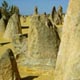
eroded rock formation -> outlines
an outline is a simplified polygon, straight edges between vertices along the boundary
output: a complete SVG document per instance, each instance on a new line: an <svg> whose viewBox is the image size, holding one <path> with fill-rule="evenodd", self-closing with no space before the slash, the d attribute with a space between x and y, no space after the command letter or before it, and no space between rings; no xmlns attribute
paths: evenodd
<svg viewBox="0 0 80 80"><path fill-rule="evenodd" d="M0 59L0 80L20 80L20 76L17 68L17 64L12 51L11 49L7 49L7 50L4 54Z"/></svg>
<svg viewBox="0 0 80 80"><path fill-rule="evenodd" d="M60 47L57 60L56 69L55 80L79 80L80 78L80 0L70 0L69 2L69 6L67 12L64 22L62 36Z"/></svg>
<svg viewBox="0 0 80 80"><path fill-rule="evenodd" d="M38 13L38 8L39 7L35 6L34 11L34 15L37 15Z"/></svg>
<svg viewBox="0 0 80 80"><path fill-rule="evenodd" d="M19 62L25 60L27 52L28 52L27 49L27 45L28 47L27 43L28 43L25 35L19 34L18 34L14 36L12 40L13 45L14 49L15 57L16 55L16 60Z"/></svg>
<svg viewBox="0 0 80 80"><path fill-rule="evenodd" d="M4 34L4 38L7 39L11 39L17 34L21 34L22 33L21 28L20 22L18 14L17 15L16 13L12 15L9 20L7 26L6 30Z"/></svg>
<svg viewBox="0 0 80 80"><path fill-rule="evenodd" d="M29 63L31 63L33 65L37 64L38 65L44 65L55 66L56 59L59 45L59 40L56 34L55 29L54 29L52 24L50 25L46 25L45 22L47 22L46 18L43 22L43 20L38 20L38 16L33 16L31 22L31 26L29 31L28 44L28 54L27 54L30 59L28 60L30 60ZM48 23L46 24L49 24L49 20Z"/></svg>
<svg viewBox="0 0 80 80"><path fill-rule="evenodd" d="M1 18L0 21L0 36L3 36L4 32L5 32L6 26L3 18Z"/></svg>
<svg viewBox="0 0 80 80"><path fill-rule="evenodd" d="M54 21L57 11L56 13L56 7L54 5L52 9L51 16L52 20Z"/></svg>
<svg viewBox="0 0 80 80"><path fill-rule="evenodd" d="M63 9L62 6L59 6L57 12L55 6L53 6L51 14L51 18L54 23L58 25L61 25L63 23L64 19Z"/></svg>

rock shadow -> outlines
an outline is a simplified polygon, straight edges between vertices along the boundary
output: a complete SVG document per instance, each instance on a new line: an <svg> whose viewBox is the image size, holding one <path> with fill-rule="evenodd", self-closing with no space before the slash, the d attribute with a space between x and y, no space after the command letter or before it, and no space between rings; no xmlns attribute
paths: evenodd
<svg viewBox="0 0 80 80"><path fill-rule="evenodd" d="M29 76L27 77L21 78L21 80L33 80L34 78L38 78L38 76Z"/></svg>

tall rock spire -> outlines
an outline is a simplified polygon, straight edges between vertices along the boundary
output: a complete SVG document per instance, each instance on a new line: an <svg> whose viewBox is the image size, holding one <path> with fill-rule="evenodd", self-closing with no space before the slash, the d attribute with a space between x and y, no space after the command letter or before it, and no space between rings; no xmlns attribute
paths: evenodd
<svg viewBox="0 0 80 80"><path fill-rule="evenodd" d="M56 29L52 27L54 27L54 24L53 26L49 19L44 21L44 20L45 19L41 18L42 21L38 20L38 18L39 17L35 16L31 19L31 26L29 31L28 44L28 55L27 53L28 58L27 59L29 58L29 62L28 63L32 65L42 65L47 67L47 65L50 67L55 67L56 59L58 50L59 42L60 42L56 32ZM48 25L45 24L46 22L47 24Z"/></svg>
<svg viewBox="0 0 80 80"><path fill-rule="evenodd" d="M12 39L12 38L15 34L19 34L22 33L21 29L20 22L18 14L17 15L16 13L12 15L9 20L7 26L4 36L4 38L8 39Z"/></svg>
<svg viewBox="0 0 80 80"><path fill-rule="evenodd" d="M3 36L4 32L5 32L6 26L4 21L2 17L0 20L0 36Z"/></svg>
<svg viewBox="0 0 80 80"><path fill-rule="evenodd" d="M58 54L56 67L55 74L55 80L79 80L80 78L80 0L70 0L69 2L69 6L67 12L64 22L62 36L60 47Z"/></svg>

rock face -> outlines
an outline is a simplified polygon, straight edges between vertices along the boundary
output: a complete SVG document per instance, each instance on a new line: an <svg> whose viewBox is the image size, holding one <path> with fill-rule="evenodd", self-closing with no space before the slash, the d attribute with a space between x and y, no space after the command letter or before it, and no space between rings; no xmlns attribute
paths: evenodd
<svg viewBox="0 0 80 80"><path fill-rule="evenodd" d="M5 23L2 17L0 20L0 33L1 35L4 34L6 26L5 27Z"/></svg>
<svg viewBox="0 0 80 80"><path fill-rule="evenodd" d="M7 26L6 30L4 34L4 38L8 39L12 39L14 35L15 36L17 34L21 34L22 33L21 29L20 22L18 14L17 15L16 13L12 15L9 20Z"/></svg>
<svg viewBox="0 0 80 80"><path fill-rule="evenodd" d="M56 22L58 24L62 24L63 22L63 10L62 6L59 6L57 13L57 17Z"/></svg>
<svg viewBox="0 0 80 80"><path fill-rule="evenodd" d="M0 9L0 20L2 16L1 11L1 6Z"/></svg>
<svg viewBox="0 0 80 80"><path fill-rule="evenodd" d="M52 9L51 16L52 20L54 21L55 17L57 13L56 11L56 7L54 5Z"/></svg>
<svg viewBox="0 0 80 80"><path fill-rule="evenodd" d="M0 80L12 80L12 68L10 60L8 51L7 51L0 60Z"/></svg>
<svg viewBox="0 0 80 80"><path fill-rule="evenodd" d="M55 24L60 25L63 23L64 19L63 9L62 6L59 6L58 10L57 12L55 7L56 6L54 6L51 13L51 18L52 20Z"/></svg>
<svg viewBox="0 0 80 80"><path fill-rule="evenodd" d="M13 52L12 53L11 49L8 49L0 59L0 80L20 80L20 76L17 68L17 64L14 57Z"/></svg>
<svg viewBox="0 0 80 80"><path fill-rule="evenodd" d="M25 56L27 52L27 41L26 36L19 34L17 36L16 34L12 40L13 45L14 49L14 51L17 61L19 62L23 61L26 57Z"/></svg>
<svg viewBox="0 0 80 80"><path fill-rule="evenodd" d="M28 56L30 59L29 64L31 60L31 64L36 65L34 64L40 65L44 65L55 66L55 65L57 54L59 44L59 40L57 36L54 27L53 29L53 25L48 26L45 21L41 20L38 19L38 16L33 16L32 21L31 19L32 24L29 31L28 44Z"/></svg>
<svg viewBox="0 0 80 80"><path fill-rule="evenodd" d="M79 80L80 78L80 0L70 0L68 10L64 21L63 30L62 35L63 33L61 42L60 46L60 49L58 55L57 61L56 68L55 80Z"/></svg>
<svg viewBox="0 0 80 80"><path fill-rule="evenodd" d="M37 15L38 13L38 8L39 7L35 6L34 11L34 15Z"/></svg>

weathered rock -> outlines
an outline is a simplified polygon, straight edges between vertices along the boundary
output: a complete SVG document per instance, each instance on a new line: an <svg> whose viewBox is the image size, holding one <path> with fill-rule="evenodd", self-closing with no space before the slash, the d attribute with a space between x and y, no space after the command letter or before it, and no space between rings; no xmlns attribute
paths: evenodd
<svg viewBox="0 0 80 80"><path fill-rule="evenodd" d="M38 13L38 9L36 5L34 9L34 14L37 15Z"/></svg>
<svg viewBox="0 0 80 80"><path fill-rule="evenodd" d="M7 15L8 15L6 10L2 7L1 10L1 14L4 20L5 19L6 20L7 19Z"/></svg>
<svg viewBox="0 0 80 80"><path fill-rule="evenodd" d="M1 11L1 6L0 9L0 20L2 16Z"/></svg>
<svg viewBox="0 0 80 80"><path fill-rule="evenodd" d="M46 24L49 28L52 27L53 27L53 25L51 21L49 20L51 19L46 19L47 21L46 20Z"/></svg>
<svg viewBox="0 0 80 80"><path fill-rule="evenodd" d="M40 15L40 20L41 22L45 22L46 21L48 17L47 18L47 13L45 16L45 14L41 14L43 15Z"/></svg>
<svg viewBox="0 0 80 80"><path fill-rule="evenodd" d="M64 24L62 35L63 33L62 37L59 51L57 59L56 70L55 69L56 73L55 76L55 80L80 80L80 0L70 0L68 9L64 22Z"/></svg>
<svg viewBox="0 0 80 80"><path fill-rule="evenodd" d="M0 36L3 36L4 33L6 28L5 23L2 17L0 20Z"/></svg>
<svg viewBox="0 0 80 80"><path fill-rule="evenodd" d="M62 24L63 22L63 10L62 6L59 6L57 13L57 16L58 20L57 24Z"/></svg>
<svg viewBox="0 0 80 80"><path fill-rule="evenodd" d="M16 6L11 6L11 10L10 13L11 15L15 13L19 14L19 8Z"/></svg>
<svg viewBox="0 0 80 80"><path fill-rule="evenodd" d="M43 21L43 22L38 20L38 16L33 16L32 21L31 19L32 24L29 31L28 44L28 57L30 58L28 63L32 65L42 65L55 66L56 59L58 50L59 42L59 40L56 34L55 30L52 25L49 26L45 24L45 21Z"/></svg>
<svg viewBox="0 0 80 80"><path fill-rule="evenodd" d="M25 60L26 56L25 56L27 52L27 40L26 36L22 35L23 34L18 34L17 36L16 34L12 40L13 46L14 47L14 51L16 58L17 61L20 62L24 60Z"/></svg>
<svg viewBox="0 0 80 80"><path fill-rule="evenodd" d="M0 80L12 80L12 73L13 73L11 64L9 56L9 52L7 51L2 57L0 60Z"/></svg>
<svg viewBox="0 0 80 80"><path fill-rule="evenodd" d="M12 51L10 50L12 49L8 49L0 59L0 80L20 80L20 76L17 68L17 64Z"/></svg>
<svg viewBox="0 0 80 80"><path fill-rule="evenodd" d="M21 34L22 33L21 29L20 20L18 14L16 14L16 13L12 15L8 22L6 30L4 34L4 38L8 39L12 39L14 35L15 36L17 34Z"/></svg>
<svg viewBox="0 0 80 80"><path fill-rule="evenodd" d="M51 18L54 23L59 25L63 23L64 19L63 14L64 16L63 11L62 5L61 7L60 5L57 12L55 7L56 6L54 6L51 13Z"/></svg>
<svg viewBox="0 0 80 80"><path fill-rule="evenodd" d="M54 6L53 6L51 14L51 18L54 22L55 17L57 13L56 11L56 7Z"/></svg>
<svg viewBox="0 0 80 80"><path fill-rule="evenodd" d="M62 6L59 6L58 9L57 13L58 13L61 17L63 13L63 9Z"/></svg>
<svg viewBox="0 0 80 80"><path fill-rule="evenodd" d="M46 12L44 12L44 16L47 16Z"/></svg>

